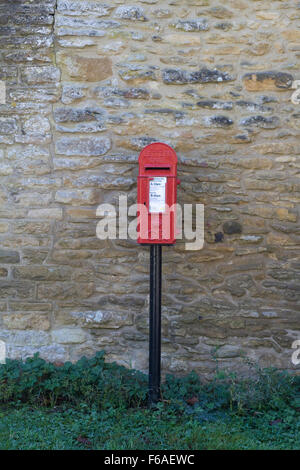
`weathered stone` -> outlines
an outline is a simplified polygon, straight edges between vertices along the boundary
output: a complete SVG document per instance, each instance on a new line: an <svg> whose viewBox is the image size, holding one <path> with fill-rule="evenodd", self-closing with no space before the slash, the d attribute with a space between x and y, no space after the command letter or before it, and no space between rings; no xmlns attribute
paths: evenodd
<svg viewBox="0 0 300 470"><path fill-rule="evenodd" d="M76 28L76 21L73 27L64 27L56 28L56 34L59 39L58 40L59 44L64 47L76 47L83 48L90 45L95 45L95 40L88 39L84 38L87 36L95 38L98 37L102 37L106 35L105 29L113 26L110 24L108 25L101 21L101 27L104 29L99 29L100 23L99 21L94 27L90 26L83 28ZM60 38L65 36L70 37L70 39ZM80 36L85 37L81 40Z"/></svg>
<svg viewBox="0 0 300 470"><path fill-rule="evenodd" d="M196 18L198 19L188 20L180 20L174 24L174 28L188 32L206 31L210 28L209 27L207 20L203 18Z"/></svg>
<svg viewBox="0 0 300 470"><path fill-rule="evenodd" d="M103 111L99 108L94 107L76 108L65 107L55 108L54 114L54 118L56 122L72 122L91 121L96 120L103 119Z"/></svg>
<svg viewBox="0 0 300 470"><path fill-rule="evenodd" d="M210 8L208 11L210 15L214 17L219 19L232 18L233 14L234 13L225 7L221 6L217 6Z"/></svg>
<svg viewBox="0 0 300 470"><path fill-rule="evenodd" d="M58 283L42 283L38 285L38 291L37 296L38 300L58 300L71 301L75 300L79 298L87 298L91 296L94 290L94 287L92 283L79 284L64 282Z"/></svg>
<svg viewBox="0 0 300 470"><path fill-rule="evenodd" d="M263 237L256 235L244 235L240 237L240 239L241 241L246 243L249 244L249 243L254 244L260 243L263 239Z"/></svg>
<svg viewBox="0 0 300 470"><path fill-rule="evenodd" d="M198 102L197 101L197 106L208 109L227 110L231 110L233 107L233 103L231 102L224 102L213 100L203 100Z"/></svg>
<svg viewBox="0 0 300 470"><path fill-rule="evenodd" d="M257 56L261 56L267 54L270 50L271 46L269 43L265 42L254 42L247 51L250 55Z"/></svg>
<svg viewBox="0 0 300 470"><path fill-rule="evenodd" d="M174 33L168 34L163 37L157 36L152 36L152 40L156 42L163 42L170 45L179 46L200 46L202 43L202 38L198 35L192 34L188 32L178 32ZM174 57L162 57L161 62L168 64L181 65L189 61L180 57L176 56Z"/></svg>
<svg viewBox="0 0 300 470"><path fill-rule="evenodd" d="M98 203L98 195L96 191L92 190L58 190L55 195L55 201L66 204L77 205L92 205Z"/></svg>
<svg viewBox="0 0 300 470"><path fill-rule="evenodd" d="M249 91L263 91L268 90L273 91L277 91L281 89L286 89L291 87L293 81L293 77L291 74L282 72L275 72L271 71L267 72L249 73L243 76L243 81L245 88Z"/></svg>
<svg viewBox="0 0 300 470"><path fill-rule="evenodd" d="M11 180L8 185L9 188L13 187L17 187L19 190L22 189L26 190L29 186L32 190L45 189L49 190L54 189L59 186L61 182L59 178L44 176L39 176L37 177L31 177L19 178L17 182L12 179ZM41 198L42 200L42 195Z"/></svg>
<svg viewBox="0 0 300 470"><path fill-rule="evenodd" d="M114 7L106 4L100 4L96 1L91 1L85 2L78 0L57 0L57 10L60 12L64 12L65 14L78 16L81 15L91 14L97 16L107 16Z"/></svg>
<svg viewBox="0 0 300 470"><path fill-rule="evenodd" d="M56 153L70 156L74 155L75 156L100 156L105 154L111 147L111 140L107 137L81 138L79 137L63 137L57 140L56 145Z"/></svg>
<svg viewBox="0 0 300 470"><path fill-rule="evenodd" d="M17 129L17 122L15 119L7 117L1 117L0 120L0 133L3 134L12 134L16 133Z"/></svg>
<svg viewBox="0 0 300 470"><path fill-rule="evenodd" d="M236 103L237 106L242 108L246 108L247 111L252 112L257 112L255 111L264 112L268 112L273 111L273 109L269 107L256 103L249 101L242 100L238 100ZM265 101L263 102L267 102L269 101Z"/></svg>
<svg viewBox="0 0 300 470"><path fill-rule="evenodd" d="M77 188L85 188L92 187L104 189L111 189L116 188L128 190L134 185L136 179L117 176L115 174L109 175L110 174L95 175L87 174L86 176L82 176L76 179L72 178L64 178L64 185L65 187L69 186Z"/></svg>
<svg viewBox="0 0 300 470"><path fill-rule="evenodd" d="M21 266L17 268L14 268L13 273L13 277L16 279L26 279L42 281L63 281L71 279L71 272L66 268L51 267L41 266Z"/></svg>
<svg viewBox="0 0 300 470"><path fill-rule="evenodd" d="M242 119L240 123L243 126L256 126L262 128L273 129L277 127L280 123L280 119L276 116L268 117L266 117L259 115L255 116L253 116Z"/></svg>
<svg viewBox="0 0 300 470"><path fill-rule="evenodd" d="M48 48L53 46L53 37L50 33L52 29L48 28L44 31L44 35L33 34L31 35L27 34L30 28L29 27L28 31L24 31L26 34L22 35L22 30L19 31L20 36L16 34L11 36L9 35L7 36L3 35L0 39L0 43L4 46L15 46L13 47L28 46L37 48L41 47Z"/></svg>
<svg viewBox="0 0 300 470"><path fill-rule="evenodd" d="M14 224L14 233L21 233L40 234L49 233L49 232L51 228L51 224L47 222L39 222L19 221Z"/></svg>
<svg viewBox="0 0 300 470"><path fill-rule="evenodd" d="M22 281L0 280L0 297L3 299L7 299L8 296L12 299L33 299L34 293L34 287L31 282Z"/></svg>
<svg viewBox="0 0 300 470"><path fill-rule="evenodd" d="M51 63L51 59L52 55L51 49L46 48L39 51L22 50L12 51L14 52L8 51L4 53L3 58L8 64L15 63L27 63L31 65L34 64L39 65L43 64Z"/></svg>
<svg viewBox="0 0 300 470"><path fill-rule="evenodd" d="M0 176L7 176L14 172L12 166L4 163L0 163Z"/></svg>
<svg viewBox="0 0 300 470"><path fill-rule="evenodd" d="M85 332L82 330L78 328L60 328L62 329L57 329L52 331L51 336L53 341L59 344L71 344L84 343L87 337Z"/></svg>
<svg viewBox="0 0 300 470"><path fill-rule="evenodd" d="M229 31L233 27L232 23L226 22L220 22L222 23L218 23L214 25L214 28L219 29L225 31Z"/></svg>
<svg viewBox="0 0 300 470"><path fill-rule="evenodd" d="M47 208L45 209L32 209L28 211L28 217L31 218L50 219L62 219L62 209L60 208Z"/></svg>
<svg viewBox="0 0 300 470"><path fill-rule="evenodd" d="M214 116L205 118L205 121L208 125L220 127L227 127L233 125L233 120L227 117L228 116L219 115L218 116Z"/></svg>
<svg viewBox="0 0 300 470"><path fill-rule="evenodd" d="M66 123L66 125L62 125L56 124L55 129L60 132L65 133L69 133L73 134L82 133L88 134L101 132L105 130L106 130L106 126L104 122L102 121L93 121L89 122L85 122L77 124L70 126L70 124Z"/></svg>
<svg viewBox="0 0 300 470"><path fill-rule="evenodd" d="M15 264L20 262L20 257L19 253L15 251L9 250L0 249L0 262L6 264Z"/></svg>
<svg viewBox="0 0 300 470"><path fill-rule="evenodd" d="M8 231L9 227L8 223L2 222L0 224L0 233L4 233Z"/></svg>
<svg viewBox="0 0 300 470"><path fill-rule="evenodd" d="M79 100L85 96L85 88L84 86L72 85L65 85L62 90L62 95L61 99L62 103L67 104L73 103L75 101Z"/></svg>
<svg viewBox="0 0 300 470"><path fill-rule="evenodd" d="M233 79L228 73L224 73L217 70L218 69L210 70L204 68L198 71L190 72L185 70L177 69L166 69L162 71L162 76L164 83L169 84L176 84L199 83L214 83L225 82L233 80Z"/></svg>
<svg viewBox="0 0 300 470"><path fill-rule="evenodd" d="M85 219L83 220L90 219L95 219L95 210L90 208L66 208L65 211L68 216L71 219Z"/></svg>
<svg viewBox="0 0 300 470"><path fill-rule="evenodd" d="M124 19L135 21L136 20L142 21L146 21L147 20L144 14L144 12L142 8L138 6L124 5L125 6L122 5L117 8L114 14L114 17Z"/></svg>
<svg viewBox="0 0 300 470"><path fill-rule="evenodd" d="M169 18L172 14L170 9L169 9L160 8L153 11L153 15L157 18Z"/></svg>
<svg viewBox="0 0 300 470"><path fill-rule="evenodd" d="M296 222L297 220L297 214L295 213L290 212L287 208L279 208L275 210L275 215L279 220L283 220L291 222Z"/></svg>
<svg viewBox="0 0 300 470"><path fill-rule="evenodd" d="M233 221L226 221L223 225L223 229L224 233L229 234L243 233L242 232L242 226L239 222Z"/></svg>
<svg viewBox="0 0 300 470"><path fill-rule="evenodd" d="M7 84L14 85L17 83L17 67L13 66L0 66L0 78L1 80L5 80Z"/></svg>
<svg viewBox="0 0 300 470"><path fill-rule="evenodd" d="M218 359L231 358L240 357L244 355L245 353L239 346L235 346L227 345L229 346L224 346L220 348L216 351L216 356Z"/></svg>
<svg viewBox="0 0 300 470"><path fill-rule="evenodd" d="M63 76L65 73L67 78L75 78L79 81L88 82L96 82L101 81L106 79L112 75L112 63L110 57L91 57L77 54L77 55L68 56L70 55L62 55L60 58L63 65Z"/></svg>
<svg viewBox="0 0 300 470"><path fill-rule="evenodd" d="M50 339L49 334L44 331L38 331L34 330L28 331L20 331L22 330L16 331L4 330L1 335L5 334L5 338L7 338L7 343L12 346L26 347L27 345L31 350L29 355L33 356L32 349L37 348L44 346L49 345Z"/></svg>
<svg viewBox="0 0 300 470"><path fill-rule="evenodd" d="M29 134L35 136L41 135L43 136L50 132L50 124L49 120L45 117L37 116L33 116L32 118L26 119L23 125L23 130L25 134Z"/></svg>
<svg viewBox="0 0 300 470"><path fill-rule="evenodd" d="M283 31L282 33L283 37L289 41L290 42L299 42L300 38L300 34L299 30L294 30L288 29L287 31Z"/></svg>
<svg viewBox="0 0 300 470"><path fill-rule="evenodd" d="M100 328L117 329L124 326L133 325L133 319L132 314L119 314L113 311L104 311L99 310L95 311L71 312L71 316L75 318L79 319L81 327L94 328Z"/></svg>
<svg viewBox="0 0 300 470"><path fill-rule="evenodd" d="M50 313L52 310L52 305L51 303L39 302L29 302L19 301L17 302L9 302L10 309L16 312L46 312Z"/></svg>
<svg viewBox="0 0 300 470"><path fill-rule="evenodd" d="M60 78L60 71L58 67L50 66L35 66L23 68L21 71L21 79L29 85L46 84L52 84L58 82Z"/></svg>
<svg viewBox="0 0 300 470"><path fill-rule="evenodd" d="M122 89L114 87L97 87L93 90L93 94L97 97L101 97L105 98L113 96L119 96L128 99L148 99L150 98L150 94L148 90L144 88L128 88Z"/></svg>
<svg viewBox="0 0 300 470"><path fill-rule="evenodd" d="M69 158L54 158L53 161L54 169L57 170L64 170L75 171L83 169L88 169L97 167L101 163L96 160L97 159L92 159L88 157L84 158L71 157Z"/></svg>
<svg viewBox="0 0 300 470"><path fill-rule="evenodd" d="M157 67L153 66L146 66L138 64L120 64L119 74L121 78L125 81L129 83L133 83L138 84L146 81L153 80L157 80L157 75L156 71Z"/></svg>
<svg viewBox="0 0 300 470"><path fill-rule="evenodd" d="M44 314L32 313L27 314L21 313L18 314L12 313L11 314L3 315L2 319L4 327L11 330L31 330L46 331L50 329L50 322L48 316Z"/></svg>
<svg viewBox="0 0 300 470"><path fill-rule="evenodd" d="M72 17L64 15L58 14L56 18L56 30L57 34L62 34L67 35L69 31L68 28L73 29L73 35L77 29L79 35L81 28L86 28L85 33L89 36L93 36L97 35L97 29L99 33L99 31L104 30L108 28L116 28L121 25L117 22L109 20L105 20L99 19L93 15L88 16ZM60 29L60 27L65 27L65 29Z"/></svg>

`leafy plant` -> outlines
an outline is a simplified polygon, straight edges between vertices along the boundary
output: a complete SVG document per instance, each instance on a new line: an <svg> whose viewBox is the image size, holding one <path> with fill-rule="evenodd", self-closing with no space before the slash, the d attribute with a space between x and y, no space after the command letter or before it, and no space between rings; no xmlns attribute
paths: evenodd
<svg viewBox="0 0 300 470"><path fill-rule="evenodd" d="M106 363L104 352L100 351L92 358L83 357L76 363L67 362L60 365L47 362L36 355L24 361L16 360L7 360L6 364L0 365L0 403L26 403L49 407L65 404L76 406L85 403L88 407L95 406L99 409L120 408L125 409L143 407L147 404L147 376L138 371L120 366L115 363ZM280 410L288 408L299 409L300 387L300 379L272 368L263 369L253 363L249 363L250 369L254 369L254 373L249 373L246 377L242 378L231 372L222 371L218 366L213 380L203 383L194 371L183 377L176 377L168 374L162 384L162 406L168 406L171 411L181 414L190 413L193 408L199 416L208 417L207 413L220 413L226 410L232 413L244 414L263 411Z"/></svg>
<svg viewBox="0 0 300 470"><path fill-rule="evenodd" d="M140 406L146 399L147 390L146 385L147 381L145 375L138 371L130 370L116 364L104 363L104 352L99 352L91 360L84 357L74 364L67 362L60 366L45 361L37 355L24 361L10 360L0 367L0 402L5 403L12 401L20 401L24 403L33 403L52 407L61 403L69 403L75 406L84 401L87 405L95 404L100 408L108 406L121 407Z"/></svg>

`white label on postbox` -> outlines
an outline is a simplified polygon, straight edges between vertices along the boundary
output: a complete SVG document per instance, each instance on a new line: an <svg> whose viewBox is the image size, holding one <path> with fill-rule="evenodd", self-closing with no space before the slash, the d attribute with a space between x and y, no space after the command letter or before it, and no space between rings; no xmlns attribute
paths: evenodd
<svg viewBox="0 0 300 470"><path fill-rule="evenodd" d="M166 194L166 187L167 177L155 177L150 180L149 191L149 212L154 213L165 212Z"/></svg>

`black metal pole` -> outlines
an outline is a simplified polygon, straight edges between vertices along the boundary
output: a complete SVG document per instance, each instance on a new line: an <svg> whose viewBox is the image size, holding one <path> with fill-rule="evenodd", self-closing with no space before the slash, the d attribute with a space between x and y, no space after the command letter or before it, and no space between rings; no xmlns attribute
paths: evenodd
<svg viewBox="0 0 300 470"><path fill-rule="evenodd" d="M149 342L149 405L154 404L158 402L160 398L160 387L161 365L161 278L162 256L162 245L151 245L150 250L150 295Z"/></svg>

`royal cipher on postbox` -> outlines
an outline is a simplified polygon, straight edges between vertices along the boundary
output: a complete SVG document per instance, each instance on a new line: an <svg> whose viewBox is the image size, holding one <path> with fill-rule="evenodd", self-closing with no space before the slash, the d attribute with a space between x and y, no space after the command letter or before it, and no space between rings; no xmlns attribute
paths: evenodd
<svg viewBox="0 0 300 470"><path fill-rule="evenodd" d="M179 182L177 178L177 157L175 152L169 145L162 143L152 143L144 148L139 155L138 194L137 198L138 206L138 243L147 245L154 244L173 245L176 241L176 217L177 185Z"/></svg>

